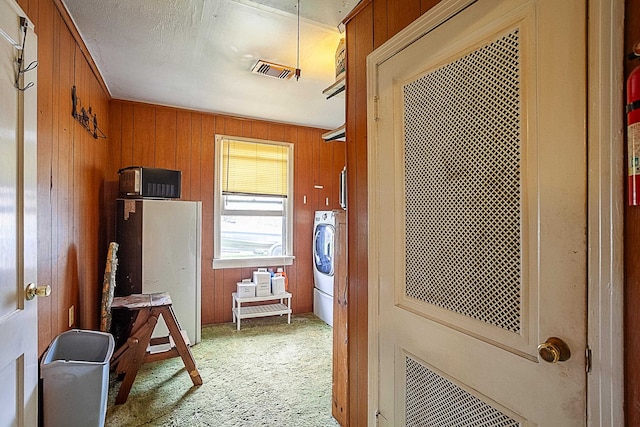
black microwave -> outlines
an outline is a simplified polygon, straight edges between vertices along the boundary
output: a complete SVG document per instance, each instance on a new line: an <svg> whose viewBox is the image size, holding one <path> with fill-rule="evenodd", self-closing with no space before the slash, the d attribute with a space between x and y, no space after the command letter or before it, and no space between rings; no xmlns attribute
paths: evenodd
<svg viewBox="0 0 640 427"><path fill-rule="evenodd" d="M157 198L168 199L181 197L181 171L157 168L152 168L137 166L130 166L119 170L119 189L120 197L137 198Z"/></svg>

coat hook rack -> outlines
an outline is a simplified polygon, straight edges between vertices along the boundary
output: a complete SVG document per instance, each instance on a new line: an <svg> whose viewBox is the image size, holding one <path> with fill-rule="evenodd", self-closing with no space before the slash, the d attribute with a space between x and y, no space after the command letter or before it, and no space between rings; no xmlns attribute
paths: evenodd
<svg viewBox="0 0 640 427"><path fill-rule="evenodd" d="M107 137L104 133L98 126L98 122L97 115L92 112L91 105L86 110L82 105L78 112L78 105L81 99L76 94L76 88L75 84L72 88L72 115L81 125L84 128L96 139L106 139Z"/></svg>
<svg viewBox="0 0 640 427"><path fill-rule="evenodd" d="M17 66L16 78L14 84L15 88L23 92L30 88L34 86L34 82L27 83L24 87L20 87L20 76L26 73L35 69L39 65L37 60L32 61L26 68L23 68L24 64L24 55L29 23L25 17L20 17L20 26L23 31L23 35L22 46L20 49L20 54L16 60Z"/></svg>

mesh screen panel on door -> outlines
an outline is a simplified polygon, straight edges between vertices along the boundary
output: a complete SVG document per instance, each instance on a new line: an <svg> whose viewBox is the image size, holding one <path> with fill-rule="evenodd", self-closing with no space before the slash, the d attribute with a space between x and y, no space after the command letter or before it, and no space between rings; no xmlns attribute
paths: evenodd
<svg viewBox="0 0 640 427"><path fill-rule="evenodd" d="M470 427L502 427L519 426L519 423L421 364L410 357L406 357L406 427L457 427L461 426Z"/></svg>
<svg viewBox="0 0 640 427"><path fill-rule="evenodd" d="M520 57L519 34L517 28L488 44L403 86L405 147L406 229L406 296L518 333L521 327L521 199Z"/></svg>

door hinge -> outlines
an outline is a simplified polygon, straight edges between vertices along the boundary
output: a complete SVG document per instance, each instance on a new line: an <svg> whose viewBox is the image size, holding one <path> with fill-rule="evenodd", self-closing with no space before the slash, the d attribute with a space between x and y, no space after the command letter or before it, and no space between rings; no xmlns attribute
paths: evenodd
<svg viewBox="0 0 640 427"><path fill-rule="evenodd" d="M586 362L585 369L586 373L590 373L591 372L592 364L592 351L587 345L585 352L585 356Z"/></svg>
<svg viewBox="0 0 640 427"><path fill-rule="evenodd" d="M375 414L376 420L376 425L382 427L388 426L388 420L382 414L379 410L376 410Z"/></svg>
<svg viewBox="0 0 640 427"><path fill-rule="evenodd" d="M378 104L379 98L378 96L374 96L373 99L374 104L373 107L374 112L373 110L374 121L379 121L378 110Z"/></svg>

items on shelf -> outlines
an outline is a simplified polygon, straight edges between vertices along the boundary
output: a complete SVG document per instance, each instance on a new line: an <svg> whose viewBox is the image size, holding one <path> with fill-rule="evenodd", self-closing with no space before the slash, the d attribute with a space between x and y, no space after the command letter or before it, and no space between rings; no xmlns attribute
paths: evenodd
<svg viewBox="0 0 640 427"><path fill-rule="evenodd" d="M346 72L346 46L345 39L341 38L338 45L335 56L335 68L336 80L339 80L345 76Z"/></svg>
<svg viewBox="0 0 640 427"><path fill-rule="evenodd" d="M259 268L258 270L253 272L253 282L256 287L256 297L260 297L267 296L271 295L271 273L265 268Z"/></svg>
<svg viewBox="0 0 640 427"><path fill-rule="evenodd" d="M335 57L335 67L336 81L322 92L328 100L329 99L346 91L346 49L345 40L343 37L339 42ZM327 132L322 135L322 139L326 142L335 141L345 141L346 131L346 125L342 125L341 127Z"/></svg>
<svg viewBox="0 0 640 427"><path fill-rule="evenodd" d="M276 294L276 289L281 291L277 293L282 293L286 291L288 291L289 287L288 286L288 277L286 273L283 268L279 267L276 272L273 278L272 279L272 285L273 293ZM274 280L275 280L279 283L275 286L278 286L278 287L274 289ZM280 286L280 281L281 282L283 287L282 290L279 286ZM279 279L282 278L282 280Z"/></svg>
<svg viewBox="0 0 640 427"><path fill-rule="evenodd" d="M278 297L287 293L288 287L288 279L284 270L280 266L275 273L264 268L258 268L258 270L254 271L251 278L242 279L242 281L237 283L237 291L236 293L238 298L268 297L273 295Z"/></svg>

